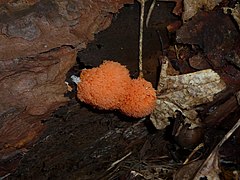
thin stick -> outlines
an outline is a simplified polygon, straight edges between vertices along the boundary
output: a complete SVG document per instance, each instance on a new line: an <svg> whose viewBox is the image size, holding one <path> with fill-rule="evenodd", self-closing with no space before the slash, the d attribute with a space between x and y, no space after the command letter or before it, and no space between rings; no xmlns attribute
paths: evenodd
<svg viewBox="0 0 240 180"><path fill-rule="evenodd" d="M192 152L184 162L183 165L187 164L191 158L200 148L204 146L204 144L202 143L198 145Z"/></svg>
<svg viewBox="0 0 240 180"><path fill-rule="evenodd" d="M146 27L148 27L150 18L151 16L156 3L156 0L153 0L148 12L146 20Z"/></svg>
<svg viewBox="0 0 240 180"><path fill-rule="evenodd" d="M120 159L112 163L112 165L106 170L108 171L115 167L115 166L121 162L132 154L132 152L129 152L129 153Z"/></svg>
<svg viewBox="0 0 240 180"><path fill-rule="evenodd" d="M142 53L143 41L143 37L144 21L144 14L145 4L146 0L137 0L139 1L141 5L141 9L140 24L140 29L139 44L139 77L143 77L143 70Z"/></svg>
<svg viewBox="0 0 240 180"><path fill-rule="evenodd" d="M224 137L219 143L217 146L217 148L220 148L222 145L233 133L240 125L240 118L238 121L232 128Z"/></svg>

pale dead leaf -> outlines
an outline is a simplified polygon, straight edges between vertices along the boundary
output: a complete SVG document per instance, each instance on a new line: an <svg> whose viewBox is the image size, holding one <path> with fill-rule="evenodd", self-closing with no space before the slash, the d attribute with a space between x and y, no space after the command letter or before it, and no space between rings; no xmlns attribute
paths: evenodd
<svg viewBox="0 0 240 180"><path fill-rule="evenodd" d="M200 177L205 177L208 179L218 180L220 179L218 174L222 171L220 170L219 165L219 150L220 148L226 140L228 140L231 135L239 128L240 124L240 118L237 122L228 132L223 138L217 145L213 150L206 160L205 160L201 166L198 170L193 180L198 180L202 178Z"/></svg>
<svg viewBox="0 0 240 180"><path fill-rule="evenodd" d="M176 180L189 180L193 178L194 176L194 174L199 168L203 162L203 160L197 160L185 165L178 169L176 173L173 175L173 179Z"/></svg>
<svg viewBox="0 0 240 180"><path fill-rule="evenodd" d="M180 179L189 180L198 180L202 178L205 178L211 180L219 180L219 174L221 171L220 167L219 166L219 150L223 144L227 140L228 140L231 135L239 128L240 124L240 118L237 122L231 129L216 146L208 157L204 160L202 160L194 161L181 167L174 175L174 180L182 180Z"/></svg>
<svg viewBox="0 0 240 180"><path fill-rule="evenodd" d="M219 163L218 150L214 151L213 151L207 159L203 165L200 169L197 174L194 178L194 180L198 180L205 177L208 179L216 180L220 180L219 175L218 175L221 171L219 167Z"/></svg>
<svg viewBox="0 0 240 180"><path fill-rule="evenodd" d="M207 160L202 160L194 161L181 167L174 175L173 178L175 180L183 180L181 179L188 180L198 180L205 177L210 180L219 180L219 176L218 175L221 171L219 168L219 160L217 150L216 152L211 154Z"/></svg>
<svg viewBox="0 0 240 180"><path fill-rule="evenodd" d="M222 0L196 0L198 1L194 0L184 0L183 2L184 6L184 10L182 16L182 18L184 22L188 20L194 16L198 11L204 7L204 10L210 11L210 10L214 9L214 7L218 5Z"/></svg>
<svg viewBox="0 0 240 180"><path fill-rule="evenodd" d="M164 129L169 123L168 117L176 117L176 111L180 111L185 117L184 123L190 125L190 128L194 128L200 126L199 120L197 116L198 115L194 108L195 106L203 104L209 102L213 100L214 95L221 91L225 88L225 83L221 81L220 76L211 69L204 70L193 73L171 76L167 74L168 63L168 59L165 57L163 61L157 93L158 95L157 101L157 105L152 114L150 118L154 125L158 129Z"/></svg>
<svg viewBox="0 0 240 180"><path fill-rule="evenodd" d="M222 9L224 9L224 13L228 14L227 13L227 11L230 10L231 11L231 15L233 16L239 27L240 30L240 4L236 4L235 7L236 8L230 8L226 7Z"/></svg>

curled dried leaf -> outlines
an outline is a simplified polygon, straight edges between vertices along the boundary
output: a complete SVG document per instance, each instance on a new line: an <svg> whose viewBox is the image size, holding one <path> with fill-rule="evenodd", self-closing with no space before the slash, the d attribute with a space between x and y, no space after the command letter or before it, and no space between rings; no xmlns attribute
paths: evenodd
<svg viewBox="0 0 240 180"><path fill-rule="evenodd" d="M157 93L158 94L157 101L157 105L152 114L150 118L154 125L158 129L164 129L169 123L168 117L176 117L176 113L177 111L181 112L184 117L184 124L189 124L191 129L200 126L200 119L196 116L198 115L195 110L195 106L210 102L213 100L214 95L225 89L225 82L221 81L220 77L217 73L210 69L200 71L192 73L180 75L170 76L167 73L168 63L168 59L165 57L163 61Z"/></svg>
<svg viewBox="0 0 240 180"><path fill-rule="evenodd" d="M213 9L214 9L214 7L218 5L222 0L197 0L199 1L193 0L185 0L183 1L184 5L184 9L183 13L182 18L184 22L188 20L194 16L198 11L204 7L205 10L209 11Z"/></svg>

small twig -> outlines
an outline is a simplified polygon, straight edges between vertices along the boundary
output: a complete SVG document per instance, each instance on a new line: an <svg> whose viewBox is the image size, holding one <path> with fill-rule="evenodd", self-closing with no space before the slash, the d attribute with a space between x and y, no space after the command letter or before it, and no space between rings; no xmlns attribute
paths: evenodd
<svg viewBox="0 0 240 180"><path fill-rule="evenodd" d="M112 163L111 166L106 170L108 171L115 167L115 166L125 159L133 153L131 152L129 152L129 153L120 159Z"/></svg>
<svg viewBox="0 0 240 180"><path fill-rule="evenodd" d="M178 45L174 45L174 47L176 55L177 60L181 59L179 57L179 50L177 46Z"/></svg>
<svg viewBox="0 0 240 180"><path fill-rule="evenodd" d="M132 170L130 173L135 177L140 176L144 178L144 177L145 176L140 173L136 171Z"/></svg>
<svg viewBox="0 0 240 180"><path fill-rule="evenodd" d="M219 143L216 148L220 148L222 145L233 133L240 125L240 118L238 121L232 128L224 137Z"/></svg>
<svg viewBox="0 0 240 180"><path fill-rule="evenodd" d="M146 27L148 27L150 18L151 16L156 3L156 0L153 0L148 12L146 20Z"/></svg>
<svg viewBox="0 0 240 180"><path fill-rule="evenodd" d="M4 180L5 179L12 174L9 173L5 175L0 177L0 180Z"/></svg>
<svg viewBox="0 0 240 180"><path fill-rule="evenodd" d="M137 1L141 4L141 8L140 23L140 28L139 43L139 77L143 77L143 68L142 65L143 67L142 63L143 65L142 59L142 55L143 51L142 53L143 41L143 37L144 21L144 16L145 2L148 0L139 0Z"/></svg>
<svg viewBox="0 0 240 180"><path fill-rule="evenodd" d="M204 144L202 143L200 144L195 148L184 162L183 165L187 164L191 158L200 148L204 146Z"/></svg>
<svg viewBox="0 0 240 180"><path fill-rule="evenodd" d="M161 49L160 49L162 53L161 53L163 56L163 42L162 37L159 30L156 31L160 42L160 44L161 48L160 46Z"/></svg>

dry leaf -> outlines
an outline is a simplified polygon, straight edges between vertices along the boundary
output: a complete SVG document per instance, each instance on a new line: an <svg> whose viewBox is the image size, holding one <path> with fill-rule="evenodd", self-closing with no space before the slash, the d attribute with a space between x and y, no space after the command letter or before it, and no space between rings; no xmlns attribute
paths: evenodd
<svg viewBox="0 0 240 180"><path fill-rule="evenodd" d="M209 68L210 66L206 59L207 58L204 58L203 54L200 54L200 53L190 58L189 59L189 65L195 69L200 70Z"/></svg>
<svg viewBox="0 0 240 180"><path fill-rule="evenodd" d="M175 117L176 111L180 111L185 117L184 123L190 125L190 128L194 128L200 126L199 120L197 116L198 115L194 108L195 106L203 104L212 101L215 94L221 91L225 88L225 83L221 81L220 76L211 69L204 70L193 73L171 76L167 75L168 61L167 56L163 60L162 68L157 92L158 96L157 101L157 105L152 114L150 118L154 125L158 129L164 129L169 123L168 117Z"/></svg>
<svg viewBox="0 0 240 180"><path fill-rule="evenodd" d="M206 159L208 160L202 160L194 161L181 167L174 175L174 180L183 180L181 179L188 180L198 180L205 177L210 180L219 180L219 176L218 175L221 171L219 168L219 164L218 151L214 151L209 158Z"/></svg>
<svg viewBox="0 0 240 180"><path fill-rule="evenodd" d="M178 43L189 44L196 46L196 45L200 47L203 51L203 52L209 56L211 53L214 54L214 50L219 52L213 56L220 56L221 53L226 51L228 45L228 49L236 49L235 47L239 44L237 41L239 38L239 34L238 30L235 25L231 20L231 17L217 11L206 12L201 10L198 14L193 17L191 21L186 22L179 30L177 30L176 36L176 40ZM225 49L225 51L220 51L220 49ZM213 63L210 59L209 61Z"/></svg>
<svg viewBox="0 0 240 180"><path fill-rule="evenodd" d="M205 177L208 179L212 179L216 180L220 179L218 175L221 171L219 167L219 150L224 143L225 142L226 142L233 133L239 128L240 124L240 118L237 122L228 132L223 138L217 145L213 150L211 153L201 166L197 172L193 180L198 180L202 178L200 177Z"/></svg>
<svg viewBox="0 0 240 180"><path fill-rule="evenodd" d="M175 8L174 6L173 13L176 15L181 15L183 10L183 9L182 5L183 7L182 3L183 5L182 1L184 0L174 0L176 3Z"/></svg>
<svg viewBox="0 0 240 180"><path fill-rule="evenodd" d="M182 6L183 3L181 2L184 0L159 0L163 2L169 1L170 2L175 2L176 4L172 12L176 15L180 16L182 13L183 6L182 8L183 4Z"/></svg>
<svg viewBox="0 0 240 180"><path fill-rule="evenodd" d="M204 160L192 161L194 162L185 165L180 168L174 175L174 180L184 179L185 180L198 180L202 178L214 180L219 180L219 174L221 171L220 167L219 166L219 150L224 143L225 142L226 142L233 133L239 128L240 124L240 118L237 122L231 129L216 146L212 151L210 155Z"/></svg>
<svg viewBox="0 0 240 180"><path fill-rule="evenodd" d="M222 9L224 9L224 13L228 14L227 13L227 11L230 10L231 11L231 15L233 16L239 27L240 30L240 4L236 4L235 8L230 8L226 7Z"/></svg>
<svg viewBox="0 0 240 180"><path fill-rule="evenodd" d="M194 16L198 11L204 7L205 10L209 11L211 10L221 2L223 0L197 0L199 1L193 0L185 0L183 1L184 5L184 9L183 13L182 18L184 22L188 20Z"/></svg>
<svg viewBox="0 0 240 180"><path fill-rule="evenodd" d="M176 21L175 21L167 25L167 30L170 32L174 32L180 28L182 24L182 22L178 20Z"/></svg>
<svg viewBox="0 0 240 180"><path fill-rule="evenodd" d="M219 175L218 175L221 171L219 167L219 161L218 152L218 148L217 150L212 152L203 165L197 173L197 174L194 178L194 180L198 180L205 177L208 179L216 180L220 180Z"/></svg>
<svg viewBox="0 0 240 180"><path fill-rule="evenodd" d="M203 160L197 160L183 166L179 169L178 170L174 175L173 178L175 180L189 180L193 178L194 174L199 168L203 162Z"/></svg>

